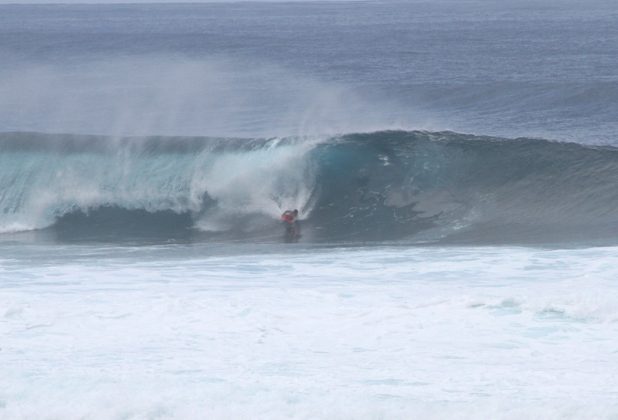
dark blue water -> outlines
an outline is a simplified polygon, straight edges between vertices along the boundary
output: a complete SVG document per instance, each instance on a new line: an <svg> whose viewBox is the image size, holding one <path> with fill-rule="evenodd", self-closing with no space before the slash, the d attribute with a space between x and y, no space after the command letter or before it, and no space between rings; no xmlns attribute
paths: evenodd
<svg viewBox="0 0 618 420"><path fill-rule="evenodd" d="M456 1L411 2L244 3L224 4L0 6L1 114L0 129L24 129L99 132L109 131L207 135L254 134L289 135L305 129L308 112L312 132L365 128L358 121L371 122L371 128L383 129L388 127L444 129L509 137L531 136L588 143L615 143L618 124L615 117L618 106L618 5L610 1L577 2L573 1L537 2Z"/></svg>

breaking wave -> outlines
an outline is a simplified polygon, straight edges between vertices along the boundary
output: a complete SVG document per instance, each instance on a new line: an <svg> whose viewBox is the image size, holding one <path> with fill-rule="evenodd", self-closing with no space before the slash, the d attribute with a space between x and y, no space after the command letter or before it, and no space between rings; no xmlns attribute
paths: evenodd
<svg viewBox="0 0 618 420"><path fill-rule="evenodd" d="M446 132L384 131L364 134L349 134L320 140L295 138L245 139L186 137L119 137L10 133L0 134L0 230L4 235L26 231L50 231L62 239L107 239L149 237L160 239L279 241L282 234L277 217L286 208L300 209L304 242L347 242L392 241L470 243L550 243L597 240L612 241L618 225L618 189L618 149L524 138L511 140Z"/></svg>

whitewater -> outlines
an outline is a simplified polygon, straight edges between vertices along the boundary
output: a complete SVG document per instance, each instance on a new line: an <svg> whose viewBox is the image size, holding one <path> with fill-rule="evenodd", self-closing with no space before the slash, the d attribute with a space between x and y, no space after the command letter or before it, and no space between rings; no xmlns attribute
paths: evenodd
<svg viewBox="0 0 618 420"><path fill-rule="evenodd" d="M412 416L426 418L610 418L617 410L615 348L618 314L615 298L606 291L615 289L616 248L568 251L515 248L401 248L393 247L304 249L291 251L285 247L265 253L258 247L235 247L236 255L216 255L207 247L103 247L58 247L54 252L36 247L4 256L1 275L10 274L11 283L3 283L3 346L2 413L5 418L402 418Z"/></svg>
<svg viewBox="0 0 618 420"><path fill-rule="evenodd" d="M515 3L438 1L44 5L0 4L0 419L471 419L611 419L618 416L618 284L618 189L618 75L618 9L612 1ZM302 238L287 244L279 216L286 209L299 209Z"/></svg>

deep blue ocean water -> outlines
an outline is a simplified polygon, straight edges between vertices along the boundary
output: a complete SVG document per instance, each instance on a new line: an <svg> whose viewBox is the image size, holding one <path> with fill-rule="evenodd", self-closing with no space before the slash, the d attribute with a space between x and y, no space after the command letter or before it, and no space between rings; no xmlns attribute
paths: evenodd
<svg viewBox="0 0 618 420"><path fill-rule="evenodd" d="M143 105L152 113L162 108L175 113L173 121L166 122L167 134L228 135L239 133L251 137L264 132L281 136L296 134L303 115L312 107L334 107L333 112L355 111L346 117L376 122L376 129L399 123L405 128L428 128L509 137L538 137L587 143L614 143L616 131L616 61L618 45L617 10L612 1L564 1L542 2L452 1L189 4L115 5L3 5L0 17L0 55L3 65L3 103L1 124L4 130L58 130L94 133L112 130L129 131L129 127L116 128L122 104L140 120ZM74 99L79 104L79 115L47 115L59 94L63 100ZM203 115L229 107L236 124L223 127L208 126L217 120ZM176 102L149 104L149 99L171 94ZM162 135L163 123L154 121L146 131ZM47 79L23 73L23 69L47 71ZM312 129L320 132L331 127L319 118ZM23 116L26 105L40 112L36 118ZM190 67L188 62L216 67L207 69ZM327 86L326 98L320 97L319 85ZM42 84L32 98L35 80ZM230 94L241 103L231 103Z"/></svg>

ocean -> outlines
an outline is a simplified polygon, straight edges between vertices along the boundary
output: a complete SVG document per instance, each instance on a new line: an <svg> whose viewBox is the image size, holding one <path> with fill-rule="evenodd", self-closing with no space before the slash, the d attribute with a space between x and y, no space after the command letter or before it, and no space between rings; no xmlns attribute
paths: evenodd
<svg viewBox="0 0 618 420"><path fill-rule="evenodd" d="M618 417L618 188L618 5L612 1L417 0L134 4L0 4L0 419L471 419L612 419ZM300 240L289 242L279 217L287 209L299 209Z"/></svg>

